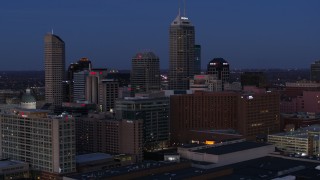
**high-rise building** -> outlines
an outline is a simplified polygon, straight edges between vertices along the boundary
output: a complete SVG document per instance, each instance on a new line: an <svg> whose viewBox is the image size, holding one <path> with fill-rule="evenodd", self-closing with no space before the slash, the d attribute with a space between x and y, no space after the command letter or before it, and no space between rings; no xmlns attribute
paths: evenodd
<svg viewBox="0 0 320 180"><path fill-rule="evenodd" d="M222 84L226 83L224 82L229 82L229 77L230 73L229 68L229 64L225 59L221 58L214 58L208 63L207 68L207 74L213 74L217 76L219 80L222 80Z"/></svg>
<svg viewBox="0 0 320 180"><path fill-rule="evenodd" d="M45 97L46 103L50 103L55 106L61 106L61 105L63 101L63 91L64 93L63 87L63 83L65 71L65 44L63 40L59 37L57 35L51 34L49 34L49 33L45 35L44 41L44 45L45 73Z"/></svg>
<svg viewBox="0 0 320 180"><path fill-rule="evenodd" d="M115 109L116 119L124 119L133 121L138 120L143 120L143 127L144 131L143 136L144 144L144 148L148 150L152 150L165 147L167 145L169 138L169 99L166 97L125 97L127 98L117 100Z"/></svg>
<svg viewBox="0 0 320 180"><path fill-rule="evenodd" d="M13 109L4 113L0 114L0 127L2 134L0 138L1 149L0 150L0 156L3 158L9 158L13 160L28 162L33 170L39 172L43 179L55 179L52 177L57 177L63 174L75 172L76 168L75 156L76 152L75 145L75 121L73 117L67 114L63 114L59 116L48 116L46 111L30 109Z"/></svg>
<svg viewBox="0 0 320 180"><path fill-rule="evenodd" d="M194 62L195 70L194 74L196 75L201 74L201 45L195 45L195 53L194 51L195 55L195 60Z"/></svg>
<svg viewBox="0 0 320 180"><path fill-rule="evenodd" d="M189 89L189 81L193 76L195 72L195 29L190 20L185 16L181 16L179 11L178 15L175 19L170 25L169 40L169 47L170 45L169 54L169 73L168 71L169 87L167 87L171 90L185 90Z"/></svg>
<svg viewBox="0 0 320 180"><path fill-rule="evenodd" d="M134 156L138 162L142 160L142 151L143 143L142 139L143 129L143 120L132 121L130 120L122 120L124 119L116 120L107 114L102 113L100 114L91 114L87 117L81 117L77 119L76 124L76 133L77 151L78 153L91 152L96 152L111 153L115 154L124 153L129 154Z"/></svg>
<svg viewBox="0 0 320 180"><path fill-rule="evenodd" d="M90 73L89 71L89 76L87 76L86 81L86 99L89 103L100 104L100 103L102 99L102 81L100 81L106 77L107 77L107 69L99 68L97 69L91 69ZM101 106L100 109L102 110Z"/></svg>
<svg viewBox="0 0 320 180"><path fill-rule="evenodd" d="M113 112L115 106L115 102L118 97L119 85L119 83L117 79L103 79L102 82L102 86L101 95L102 97L99 104L103 105L102 106L102 111L105 112L109 112L107 111Z"/></svg>
<svg viewBox="0 0 320 180"><path fill-rule="evenodd" d="M86 83L86 79L89 74L89 71L85 70L84 71L76 72L73 75L73 100L74 102L81 101L85 101L86 99L85 95L86 87L85 88Z"/></svg>
<svg viewBox="0 0 320 180"><path fill-rule="evenodd" d="M151 91L160 90L160 71L159 58L152 52L138 52L132 59L131 80L131 87L134 93L145 92Z"/></svg>
<svg viewBox="0 0 320 180"><path fill-rule="evenodd" d="M311 81L320 81L320 59L319 61L315 61L315 62L311 64L311 69L310 73L311 71L310 77Z"/></svg>
<svg viewBox="0 0 320 180"><path fill-rule="evenodd" d="M74 84L74 73L75 73L86 70L89 71L91 71L92 66L91 61L87 58L81 58L80 60L75 63L71 63L68 68L67 73L67 82L66 93L66 97L65 102L74 102L73 96L74 96L73 92Z"/></svg>

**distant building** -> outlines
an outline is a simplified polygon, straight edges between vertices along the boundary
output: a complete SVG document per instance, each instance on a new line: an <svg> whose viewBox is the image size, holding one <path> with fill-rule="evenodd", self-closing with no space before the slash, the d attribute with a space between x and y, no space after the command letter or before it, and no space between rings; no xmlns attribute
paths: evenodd
<svg viewBox="0 0 320 180"><path fill-rule="evenodd" d="M88 74L89 76L89 71L85 70L83 71L81 71L73 73L73 94L73 102L84 101L86 101L86 95L85 97L86 87L86 81Z"/></svg>
<svg viewBox="0 0 320 180"><path fill-rule="evenodd" d="M316 62L312 63L310 69L311 69L310 72L310 79L311 81L315 81L319 82L320 80L320 60L318 61L314 61Z"/></svg>
<svg viewBox="0 0 320 180"><path fill-rule="evenodd" d="M119 81L116 79L103 79L102 82L101 98L100 102L102 106L102 111L105 112L109 112L107 111L113 112L115 106L115 102L116 100L119 96Z"/></svg>
<svg viewBox="0 0 320 180"><path fill-rule="evenodd" d="M63 99L64 96L63 83L65 72L65 44L63 40L59 37L57 35L51 34L46 34L44 38L44 42L45 48L44 46L45 72L45 97L46 103L50 103L55 106L61 106Z"/></svg>
<svg viewBox="0 0 320 180"><path fill-rule="evenodd" d="M216 76L217 75L194 75L194 78L190 80L190 90L196 91L198 90L202 91L206 91L217 92L222 91L222 80L218 80Z"/></svg>
<svg viewBox="0 0 320 180"><path fill-rule="evenodd" d="M208 63L207 68L207 74L209 74L216 75L218 79L222 81L222 84L226 83L224 82L229 82L230 75L229 64L225 59L221 58L214 58Z"/></svg>
<svg viewBox="0 0 320 180"><path fill-rule="evenodd" d="M106 78L108 73L107 69L103 69L99 68L101 69L91 69L90 73L89 71L89 76L87 76L86 81L86 89L85 93L86 99L89 103L98 104L100 112L101 111L103 111L103 85L102 80Z"/></svg>
<svg viewBox="0 0 320 180"><path fill-rule="evenodd" d="M195 56L195 60L194 65L195 69L194 74L197 75L201 74L201 45L195 45L195 52L194 50Z"/></svg>
<svg viewBox="0 0 320 180"><path fill-rule="evenodd" d="M306 127L317 124L320 124L320 115L318 114L306 112L299 112L295 113L282 113L281 116L281 130L287 131L286 132L295 130L297 129Z"/></svg>
<svg viewBox="0 0 320 180"><path fill-rule="evenodd" d="M87 71L91 71L92 66L91 61L87 58L81 58L80 60L75 63L71 63L68 68L67 73L67 86L69 87L66 87L66 97L65 102L74 102L73 96L75 95L73 93L74 89L74 73L87 70Z"/></svg>
<svg viewBox="0 0 320 180"><path fill-rule="evenodd" d="M241 85L244 86L253 86L261 88L265 88L267 85L267 79L264 73L262 72L243 72L245 73L241 74Z"/></svg>
<svg viewBox="0 0 320 180"><path fill-rule="evenodd" d="M283 93L285 97L294 98L303 94L303 91L320 91L320 83L319 83L308 81L302 80L304 81L298 81L294 83L286 82L285 85L285 89L284 93Z"/></svg>
<svg viewBox="0 0 320 180"><path fill-rule="evenodd" d="M282 113L286 113L305 112L320 114L320 91L303 91L302 94L293 98L286 99L282 99L280 103L280 109Z"/></svg>
<svg viewBox="0 0 320 180"><path fill-rule="evenodd" d="M12 98L19 97L20 93L20 91L4 90L0 90L0 104L4 104L6 103L6 99L8 98Z"/></svg>
<svg viewBox="0 0 320 180"><path fill-rule="evenodd" d="M241 91L242 89L241 83L239 82L231 82L233 83L226 82L225 84L224 82L223 88L224 86L224 91Z"/></svg>
<svg viewBox="0 0 320 180"><path fill-rule="evenodd" d="M170 25L169 36L169 68L168 77L169 85L168 90L185 90L189 89L189 81L193 76L195 72L195 29L188 17L181 16L179 11L178 15L175 19Z"/></svg>
<svg viewBox="0 0 320 180"><path fill-rule="evenodd" d="M137 93L142 92L146 92L151 91L160 90L160 71L159 58L152 52L139 52L132 58L131 73L131 84L132 92Z"/></svg>

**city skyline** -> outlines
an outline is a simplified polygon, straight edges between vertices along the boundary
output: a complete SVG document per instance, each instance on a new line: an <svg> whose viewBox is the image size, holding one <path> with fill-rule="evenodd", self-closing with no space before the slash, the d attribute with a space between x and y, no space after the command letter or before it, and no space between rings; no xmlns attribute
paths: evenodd
<svg viewBox="0 0 320 180"><path fill-rule="evenodd" d="M169 35L168 31L171 23L178 13L179 4L183 15L184 6L182 1L149 1L145 0L137 1L122 0L118 1L100 1L93 3L84 1L52 2L30 1L26 2L16 0L0 3L1 27L0 32L3 36L0 54L5 62L0 70L44 70L43 43L42 39L45 34L52 31L66 42L66 66L83 57L87 57L92 61L93 67L105 68L130 69L131 59L137 52L147 49L152 51L159 56L161 69L168 69L169 59ZM196 38L195 43L202 46L202 57L201 68L204 69L209 61L217 57L222 57L230 63L230 68L308 68L310 64L319 59L320 36L318 34L320 27L318 23L320 2L311 0L307 2L293 0L260 2L250 0L242 2L234 1L203 1L187 0L186 5L186 15L192 22L196 28Z"/></svg>

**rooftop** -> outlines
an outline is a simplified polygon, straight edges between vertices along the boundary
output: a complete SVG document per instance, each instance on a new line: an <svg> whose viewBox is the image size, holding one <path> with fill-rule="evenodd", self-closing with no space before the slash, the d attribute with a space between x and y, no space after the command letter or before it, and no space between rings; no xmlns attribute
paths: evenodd
<svg viewBox="0 0 320 180"><path fill-rule="evenodd" d="M244 142L240 142L223 145L214 147L214 146L212 147L196 150L194 152L204 153L218 155L227 154L239 151L247 150L250 149L257 148L265 146L269 146L271 144L253 142L247 141L242 141Z"/></svg>
<svg viewBox="0 0 320 180"><path fill-rule="evenodd" d="M113 158L113 156L109 154L103 153L91 153L89 154L77 155L76 158L76 163L84 163L93 161L102 160Z"/></svg>
<svg viewBox="0 0 320 180"><path fill-rule="evenodd" d="M309 137L309 133L311 133L315 134L314 138L318 140L320 139L320 124L317 124L310 126L298 129L298 130L287 132L280 133L269 135L272 136L279 136L290 137L303 138L307 138Z"/></svg>
<svg viewBox="0 0 320 180"><path fill-rule="evenodd" d="M8 167L20 164L27 164L27 163L20 161L13 160L9 160L3 159L4 160L0 160L0 168L8 168Z"/></svg>

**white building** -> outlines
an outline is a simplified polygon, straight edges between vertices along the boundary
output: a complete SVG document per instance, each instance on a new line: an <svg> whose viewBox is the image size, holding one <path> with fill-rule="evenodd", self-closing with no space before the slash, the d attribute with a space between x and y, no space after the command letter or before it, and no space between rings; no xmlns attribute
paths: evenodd
<svg viewBox="0 0 320 180"><path fill-rule="evenodd" d="M288 153L303 155L320 155L320 138L319 140L320 134L320 125L313 125L311 126L299 129L295 131L285 132L286 133L281 133L270 135L268 135L268 142L274 144L278 149Z"/></svg>

